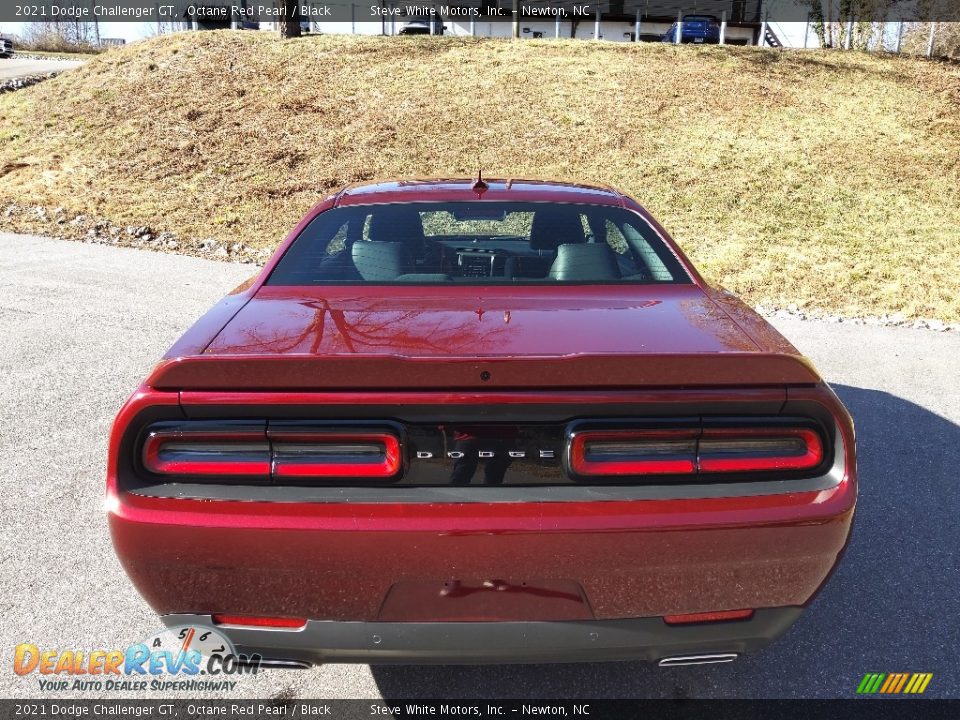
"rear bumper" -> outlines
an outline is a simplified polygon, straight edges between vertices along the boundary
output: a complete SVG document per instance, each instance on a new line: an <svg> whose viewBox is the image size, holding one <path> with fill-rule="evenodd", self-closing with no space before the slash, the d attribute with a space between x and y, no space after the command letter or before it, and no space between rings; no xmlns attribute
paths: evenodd
<svg viewBox="0 0 960 720"><path fill-rule="evenodd" d="M191 500L124 495L112 505L109 517L115 548L133 583L158 613L262 615L354 622L560 621L617 620L725 610L806 606L834 569L850 533L856 491L846 479L834 488L803 493L695 499L540 502L375 503L270 503Z"/></svg>
<svg viewBox="0 0 960 720"><path fill-rule="evenodd" d="M853 430L848 419L838 425L834 468L825 476L804 486L782 483L665 487L463 488L353 489L328 487L312 496L267 493L247 486L246 497L199 498L172 483L163 496L119 488L115 474L124 427L114 431L107 496L108 517L116 552L136 588L167 622L201 621L213 614L308 618L305 631L229 629L242 648L296 652L303 661L451 662L649 658L688 653L748 652L764 645L782 632L812 600L835 568L850 535L857 493ZM682 627L666 625L662 616L755 609L752 620ZM836 402L813 388L790 393L790 401ZM832 415L847 418L837 402ZM177 395L166 394L167 403L179 403Z"/></svg>
<svg viewBox="0 0 960 720"><path fill-rule="evenodd" d="M660 618L595 621L545 622L476 622L418 623L309 621L303 629L289 630L220 626L216 629L230 637L239 653L260 655L264 660L311 664L356 662L380 664L401 663L436 664L489 663L524 663L635 660L656 661L671 657L729 654L734 655L759 650L784 633L801 614L802 608L761 609L749 620L714 623L692 626L669 626ZM213 624L210 615L167 615L162 619L168 627Z"/></svg>

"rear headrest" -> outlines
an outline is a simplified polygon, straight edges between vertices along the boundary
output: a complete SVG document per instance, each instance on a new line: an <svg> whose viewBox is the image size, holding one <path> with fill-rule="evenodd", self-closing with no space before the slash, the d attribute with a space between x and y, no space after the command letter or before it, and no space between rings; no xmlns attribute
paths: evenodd
<svg viewBox="0 0 960 720"><path fill-rule="evenodd" d="M621 277L615 253L606 243L594 243L588 244L565 244L560 246L557 251L557 256L550 269L548 277L555 280L578 281L594 281L615 280Z"/></svg>
<svg viewBox="0 0 960 720"><path fill-rule="evenodd" d="M403 244L396 242L386 242L358 241L352 245L351 256L354 264L361 277L367 281L392 281L411 271L413 264L409 251Z"/></svg>
<svg viewBox="0 0 960 720"><path fill-rule="evenodd" d="M535 212L530 233L530 248L534 250L541 250L553 251L563 244L573 244L586 242L580 212L575 208L556 206L548 206Z"/></svg>
<svg viewBox="0 0 960 720"><path fill-rule="evenodd" d="M423 226L420 214L417 210L409 207L393 206L383 206L372 210L368 237L371 241L380 242L401 242L410 247L413 253L425 243Z"/></svg>

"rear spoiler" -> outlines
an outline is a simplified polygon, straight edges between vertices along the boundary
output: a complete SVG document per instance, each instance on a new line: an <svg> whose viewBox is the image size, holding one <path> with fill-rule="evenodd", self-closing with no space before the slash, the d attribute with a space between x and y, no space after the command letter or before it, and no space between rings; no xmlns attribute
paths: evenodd
<svg viewBox="0 0 960 720"><path fill-rule="evenodd" d="M511 358L505 357L409 357L374 355L313 356L201 355L166 359L157 366L146 383L157 390L225 390L250 391L415 389L419 390L524 389L565 388L569 389L744 386L817 384L821 379L813 367L803 356L772 353L688 353L645 355L584 355Z"/></svg>

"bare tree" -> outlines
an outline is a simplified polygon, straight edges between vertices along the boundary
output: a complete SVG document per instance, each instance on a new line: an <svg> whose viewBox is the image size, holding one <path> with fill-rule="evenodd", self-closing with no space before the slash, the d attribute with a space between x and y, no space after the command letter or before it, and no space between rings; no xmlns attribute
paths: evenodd
<svg viewBox="0 0 960 720"><path fill-rule="evenodd" d="M158 20L151 28L150 33L151 37L160 36L175 32L181 29L180 24L176 21L164 21Z"/></svg>
<svg viewBox="0 0 960 720"><path fill-rule="evenodd" d="M937 22L933 55L954 58L960 58L960 22ZM930 30L930 22L914 22L906 25L902 43L902 50L907 53L920 55L926 53Z"/></svg>
<svg viewBox="0 0 960 720"><path fill-rule="evenodd" d="M280 0L283 9L282 14L282 19L279 24L281 37L286 38L296 38L301 36L299 5L298 0Z"/></svg>
<svg viewBox="0 0 960 720"><path fill-rule="evenodd" d="M819 41L821 47L826 48L854 49L863 50L869 49L882 40L882 22L897 4L899 0L805 0L804 4L810 7L810 16L811 26Z"/></svg>
<svg viewBox="0 0 960 720"><path fill-rule="evenodd" d="M99 28L96 22L89 22L73 20L67 21L32 22L25 23L22 33L23 47L39 50L62 51L89 50L99 46Z"/></svg>

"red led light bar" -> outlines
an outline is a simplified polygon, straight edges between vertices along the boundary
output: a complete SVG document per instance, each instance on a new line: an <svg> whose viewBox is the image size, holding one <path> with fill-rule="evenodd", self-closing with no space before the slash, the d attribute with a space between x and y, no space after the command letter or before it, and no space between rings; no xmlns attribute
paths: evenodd
<svg viewBox="0 0 960 720"><path fill-rule="evenodd" d="M289 432L269 433L273 444L273 475L278 478L341 477L386 478L395 475L401 468L401 457L399 441L393 434L385 432Z"/></svg>
<svg viewBox="0 0 960 720"><path fill-rule="evenodd" d="M813 429L798 427L794 428L711 428L704 431L698 443L698 464L700 472L745 472L779 470L796 470L811 469L820 465L824 457L824 448L819 434Z"/></svg>
<svg viewBox="0 0 960 720"><path fill-rule="evenodd" d="M720 622L736 620L743 620L751 618L754 613L754 609L742 609L740 610L718 611L687 614L668 615L663 617L664 621L670 625L676 625L702 623Z"/></svg>
<svg viewBox="0 0 960 720"><path fill-rule="evenodd" d="M220 432L188 432L178 430L151 432L144 445L143 464L150 472L167 475L260 476L266 478L270 473L270 449L263 432L226 431Z"/></svg>
<svg viewBox="0 0 960 720"><path fill-rule="evenodd" d="M696 468L696 429L678 429L674 430L632 430L586 431L574 434L571 441L570 458L571 468L576 474L598 476L659 474L693 474Z"/></svg>
<svg viewBox="0 0 960 720"><path fill-rule="evenodd" d="M821 465L825 457L824 443L819 432L811 427L717 427L678 429L601 430L577 432L571 437L569 459L571 472L584 476L680 475L747 472L811 470Z"/></svg>
<svg viewBox="0 0 960 720"><path fill-rule="evenodd" d="M366 478L388 478L398 474L402 465L400 442L394 434L384 431L359 430L355 431L291 430L271 431L235 429L213 430L178 427L174 429L160 429L150 432L144 444L142 457L144 466L149 472L164 475L263 478L326 478L343 477Z"/></svg>
<svg viewBox="0 0 960 720"><path fill-rule="evenodd" d="M237 615L213 614L212 617L213 622L218 625L230 625L254 627L267 627L293 629L305 627L308 619L302 618L295 618Z"/></svg>

